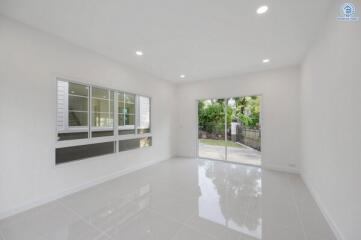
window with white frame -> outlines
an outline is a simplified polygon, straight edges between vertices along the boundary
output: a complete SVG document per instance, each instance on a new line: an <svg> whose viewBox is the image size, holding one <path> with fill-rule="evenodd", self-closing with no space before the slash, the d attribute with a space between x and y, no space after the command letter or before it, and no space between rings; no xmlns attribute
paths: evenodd
<svg viewBox="0 0 361 240"><path fill-rule="evenodd" d="M81 84L73 83L66 81L59 80L57 83L57 124L58 140L62 140L81 139L88 138L89 132L89 86Z"/></svg>
<svg viewBox="0 0 361 240"><path fill-rule="evenodd" d="M91 91L92 99L92 109L91 113L92 119L91 117L92 125L92 137L113 136L114 134L114 91L109 90L104 88L95 87L93 86Z"/></svg>
<svg viewBox="0 0 361 240"><path fill-rule="evenodd" d="M135 132L135 123L136 113L135 115L136 101L135 102L136 97L135 94L131 94L122 92L118 92L118 134L121 135L130 134L134 134Z"/></svg>
<svg viewBox="0 0 361 240"><path fill-rule="evenodd" d="M149 133L150 131L150 98L148 97L142 96L138 96L138 113L139 119L138 117L137 132L140 133Z"/></svg>
<svg viewBox="0 0 361 240"><path fill-rule="evenodd" d="M57 134L56 157L56 164L107 154L139 148L147 147L152 145L150 113L151 115L151 102L149 97L134 94L92 85L74 82L63 79L57 79Z"/></svg>

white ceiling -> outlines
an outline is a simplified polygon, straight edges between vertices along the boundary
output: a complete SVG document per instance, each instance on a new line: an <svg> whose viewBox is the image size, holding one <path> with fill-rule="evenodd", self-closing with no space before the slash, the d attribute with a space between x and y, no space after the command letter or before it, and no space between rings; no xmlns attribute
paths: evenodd
<svg viewBox="0 0 361 240"><path fill-rule="evenodd" d="M0 0L0 13L50 33L55 34L67 40L117 60L131 65L164 79L179 83L187 81L193 81L273 68L300 63L318 31L329 7L329 0L172 0L11 0ZM269 5L269 11L261 16L256 14L256 10L260 5ZM140 48L145 54L140 57L134 54ZM271 62L267 64L262 63L262 58L270 58ZM185 74L187 78L181 79L179 74Z"/></svg>

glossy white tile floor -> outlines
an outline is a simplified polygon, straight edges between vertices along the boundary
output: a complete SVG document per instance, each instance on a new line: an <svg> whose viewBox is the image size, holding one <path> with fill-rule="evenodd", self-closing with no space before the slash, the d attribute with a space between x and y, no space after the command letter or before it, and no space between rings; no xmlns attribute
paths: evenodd
<svg viewBox="0 0 361 240"><path fill-rule="evenodd" d="M106 240L117 239L135 240L139 239L166 240L215 240L253 240L257 239L276 240L330 240L335 239L315 203L299 177L295 175L263 170L253 167L208 160L182 159L175 159L157 164L48 204L0 221L0 240Z"/></svg>

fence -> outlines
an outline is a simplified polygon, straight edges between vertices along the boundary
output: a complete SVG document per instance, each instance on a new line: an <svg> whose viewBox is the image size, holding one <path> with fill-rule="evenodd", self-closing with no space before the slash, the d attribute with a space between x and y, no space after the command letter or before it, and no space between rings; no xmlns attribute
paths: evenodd
<svg viewBox="0 0 361 240"><path fill-rule="evenodd" d="M232 125L227 128L227 140L235 142L239 142L254 149L261 150L261 133L260 129L256 128L251 128L243 126L239 123L234 124L234 126L232 122ZM203 125L199 125L198 138L200 139L204 139L225 140L225 132L224 125L220 124L208 123Z"/></svg>
<svg viewBox="0 0 361 240"><path fill-rule="evenodd" d="M260 129L256 129L244 127L245 126L238 125L236 129L236 141L244 144L260 151L261 149L261 133Z"/></svg>

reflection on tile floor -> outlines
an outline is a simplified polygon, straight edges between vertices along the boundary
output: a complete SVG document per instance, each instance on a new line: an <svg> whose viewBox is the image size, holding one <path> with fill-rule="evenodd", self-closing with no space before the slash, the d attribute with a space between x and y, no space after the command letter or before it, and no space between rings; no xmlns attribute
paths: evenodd
<svg viewBox="0 0 361 240"><path fill-rule="evenodd" d="M184 159L172 159L132 173L45 205L0 221L0 239L9 240L97 240L133 239L176 240L206 239L211 240L219 239L224 240L281 240L285 239L290 240L331 240L335 238L305 186L299 176L265 170L255 167L208 160Z"/></svg>

